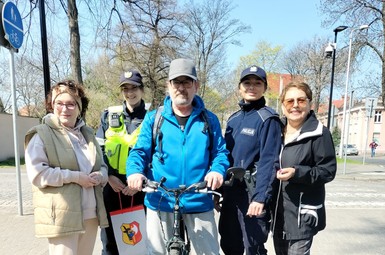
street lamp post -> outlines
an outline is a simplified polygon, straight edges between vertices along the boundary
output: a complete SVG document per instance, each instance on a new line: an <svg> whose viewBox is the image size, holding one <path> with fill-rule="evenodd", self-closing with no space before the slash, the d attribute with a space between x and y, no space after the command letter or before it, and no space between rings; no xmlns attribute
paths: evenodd
<svg viewBox="0 0 385 255"><path fill-rule="evenodd" d="M348 137L349 131L349 126L351 111L353 103L353 95L354 91L352 89L351 93L349 107L349 115L347 117L346 134L345 133L346 137ZM344 153L344 160L343 173L345 176L346 170L346 161L347 153ZM346 146L345 151L347 151L347 147L348 139L346 139Z"/></svg>
<svg viewBox="0 0 385 255"><path fill-rule="evenodd" d="M46 99L48 95L48 94L50 90L50 75L49 66L48 49L47 38L46 25L45 8L45 4L44 0L39 0L40 25L41 38L42 48L42 56L43 68L44 88L44 94Z"/></svg>
<svg viewBox="0 0 385 255"><path fill-rule="evenodd" d="M330 93L329 102L328 113L327 128L330 129L331 121L332 100L333 94L334 73L335 65L336 46L337 40L337 36L338 32L340 32L346 29L348 27L346 26L339 26L333 30L335 34L334 41L333 51L332 62L331 80Z"/></svg>
<svg viewBox="0 0 385 255"><path fill-rule="evenodd" d="M350 68L351 56L352 40L354 31L367 29L370 27L367 25L362 25L360 26L352 29L350 33L349 40L349 45L348 58L346 75L345 92L344 96L343 115L343 119L342 124L343 124L342 128L343 128L341 135L342 134L341 140L342 144L340 144L339 152L340 158L342 158L343 148L345 148L345 152L346 154L346 150L345 146L347 146L348 140L348 135L346 132L347 128L346 127L346 110L348 93L349 81Z"/></svg>

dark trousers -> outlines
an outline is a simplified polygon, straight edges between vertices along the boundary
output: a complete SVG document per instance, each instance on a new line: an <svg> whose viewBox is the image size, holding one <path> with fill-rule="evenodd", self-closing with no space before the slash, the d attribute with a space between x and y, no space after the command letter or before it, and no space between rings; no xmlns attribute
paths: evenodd
<svg viewBox="0 0 385 255"><path fill-rule="evenodd" d="M245 254L248 255L267 254L267 250L265 249L264 244L267 240L270 224L270 214L266 213L264 217L260 218L246 216L249 204L248 193L244 192L235 191L235 193L227 189L224 191L223 198L222 207L219 220L220 246L225 255L241 255Z"/></svg>
<svg viewBox="0 0 385 255"><path fill-rule="evenodd" d="M110 212L121 209L119 197L119 194L113 190L111 186L108 184L104 187L103 192L104 202L107 213L107 218L109 223L109 227L101 229L101 239L103 246L102 255L119 255L119 254L114 234L110 214ZM131 197L124 195L121 192L120 194L122 209L131 207L131 200L134 198L133 205L142 205L144 198L144 193L140 192ZM119 179L124 183L126 183L126 175L118 175Z"/></svg>
<svg viewBox="0 0 385 255"><path fill-rule="evenodd" d="M310 255L310 251L313 240L313 236L307 239L295 240L285 240L281 238L274 236L274 246L276 254L277 255Z"/></svg>

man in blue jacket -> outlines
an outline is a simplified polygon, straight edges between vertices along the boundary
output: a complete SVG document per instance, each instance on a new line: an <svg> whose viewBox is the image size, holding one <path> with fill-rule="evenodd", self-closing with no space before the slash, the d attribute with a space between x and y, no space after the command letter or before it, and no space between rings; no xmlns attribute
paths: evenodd
<svg viewBox="0 0 385 255"><path fill-rule="evenodd" d="M265 71L259 67L254 65L245 69L241 74L238 89L242 99L239 103L240 110L231 115L227 123L225 138L229 154L230 166L241 167L252 173L250 177L251 185L246 185L245 180L236 182L230 187L223 187L223 199L220 211L219 230L221 237L221 248L226 255L245 255L267 254L264 244L268 237L270 216L269 204L271 197L271 186L275 176L274 165L277 161L281 143L281 126L279 118L276 112L266 105L264 94L267 89L267 80Z"/></svg>
<svg viewBox="0 0 385 255"><path fill-rule="evenodd" d="M190 59L176 59L171 62L167 85L169 94L164 101L164 107L161 113L163 120L154 145L152 145L153 127L156 115L154 110L147 114L142 124L141 132L135 146L131 151L127 163L127 181L129 189L138 191L142 189L142 183L146 178L159 182L162 177L166 177L165 186L169 188L177 188L181 185L188 185L206 180L209 187L214 190L222 185L225 172L229 165L227 156L228 152L222 135L219 121L217 116L205 109L202 99L196 95L199 85L194 64ZM219 254L218 234L214 216L212 196L207 194L190 193L181 197L181 210L191 243L197 254ZM166 254L166 243L172 236L174 197L167 194L157 192L145 195L145 203L147 210L147 235L150 254ZM202 111L206 111L211 133L207 131L207 125L202 116ZM145 170L151 162L151 169Z"/></svg>

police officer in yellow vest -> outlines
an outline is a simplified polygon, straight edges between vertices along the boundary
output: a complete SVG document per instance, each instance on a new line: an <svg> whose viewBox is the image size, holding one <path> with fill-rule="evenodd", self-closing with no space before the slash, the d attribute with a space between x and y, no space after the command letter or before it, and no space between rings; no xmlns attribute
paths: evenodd
<svg viewBox="0 0 385 255"><path fill-rule="evenodd" d="M131 199L133 199L133 205L143 204L144 195L140 192L131 197L123 195L122 190L126 188L126 160L130 150L134 145L140 130L140 125L146 113L145 104L142 98L144 93L144 87L141 74L135 70L128 70L123 73L120 78L119 88L124 101L122 105L109 107L102 113L101 120L101 124L98 129L96 135L98 141L101 146L104 153L104 158L108 166L108 182L103 191L104 200L110 227L101 230L101 238L103 245L102 255L119 254L114 235L110 216L109 212L123 208L127 208L131 206Z"/></svg>

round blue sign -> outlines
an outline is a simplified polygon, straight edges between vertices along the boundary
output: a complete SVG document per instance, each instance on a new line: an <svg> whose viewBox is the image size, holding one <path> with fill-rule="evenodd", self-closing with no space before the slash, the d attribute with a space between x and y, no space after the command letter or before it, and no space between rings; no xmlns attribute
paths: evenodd
<svg viewBox="0 0 385 255"><path fill-rule="evenodd" d="M23 30L23 25L22 21L21 16L15 4L11 2L8 2L4 4L2 12L2 21L5 34L5 38L9 41L10 45L16 49L20 48L22 44L24 35Z"/></svg>

